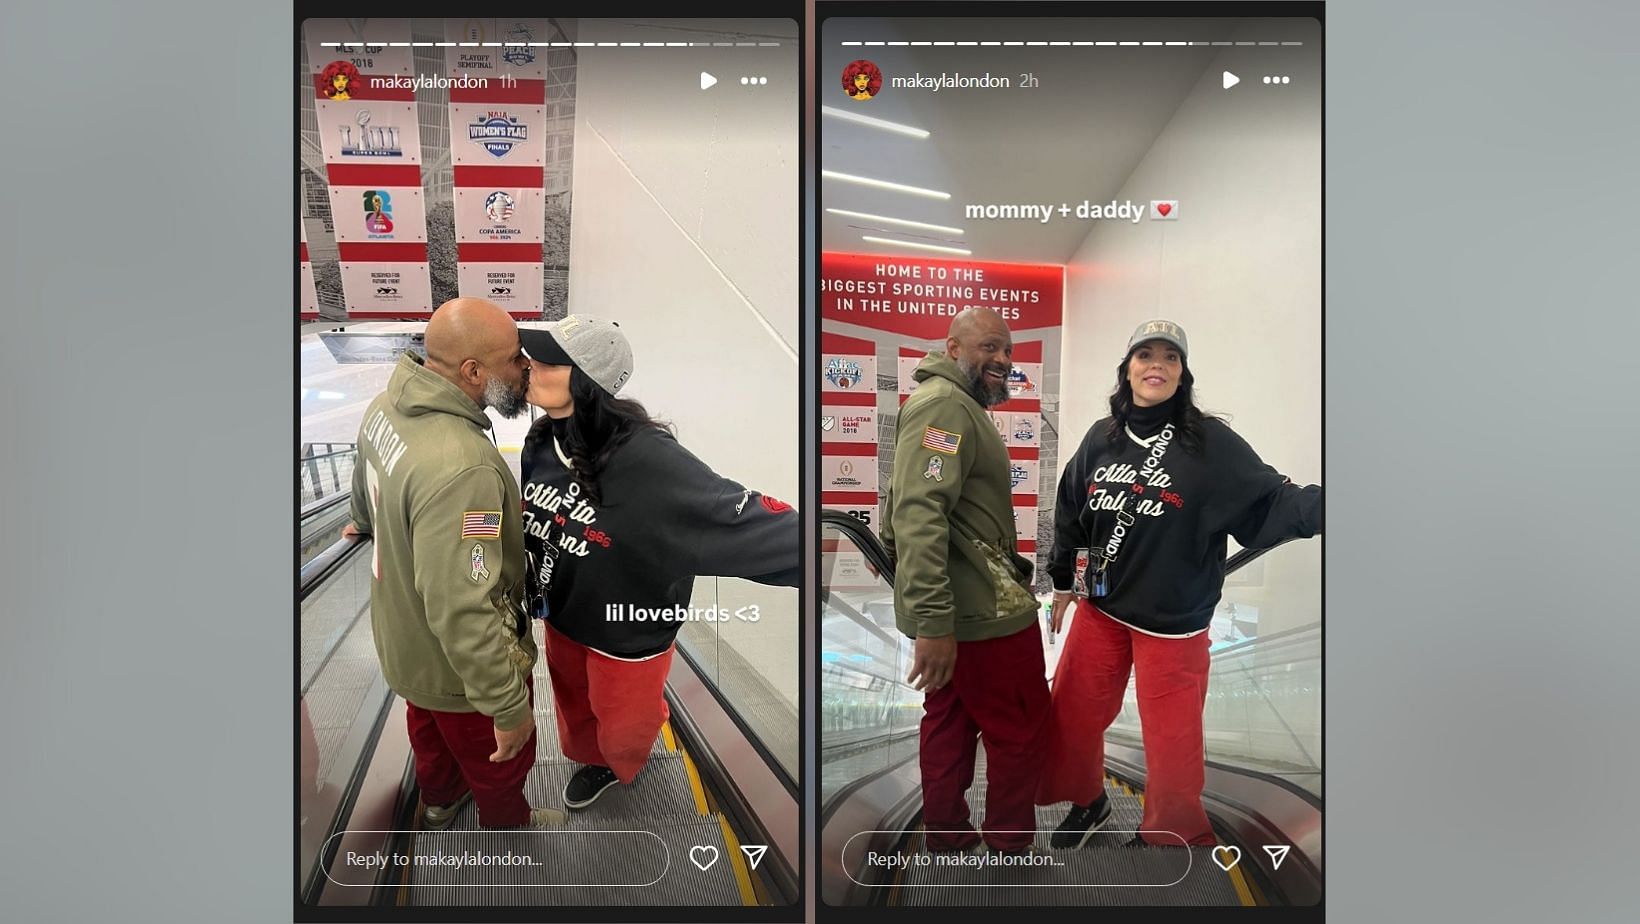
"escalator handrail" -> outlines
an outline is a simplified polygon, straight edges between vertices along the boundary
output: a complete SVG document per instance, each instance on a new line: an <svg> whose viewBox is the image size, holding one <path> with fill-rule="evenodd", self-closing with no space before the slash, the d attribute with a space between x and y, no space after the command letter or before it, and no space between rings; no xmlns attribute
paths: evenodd
<svg viewBox="0 0 1640 924"><path fill-rule="evenodd" d="M299 513L299 519L304 522L317 515L326 511L330 508L350 499L351 494L350 490L331 494L316 500L302 507Z"/></svg>
<svg viewBox="0 0 1640 924"><path fill-rule="evenodd" d="M871 528L855 518L837 510L822 510L820 517L822 526L830 525L851 539L885 581L892 587L894 579L894 564L880 540Z"/></svg>
<svg viewBox="0 0 1640 924"><path fill-rule="evenodd" d="M326 583L329 578L351 559L356 552L367 543L369 536L358 535L339 539L300 568L298 602L304 601Z"/></svg>

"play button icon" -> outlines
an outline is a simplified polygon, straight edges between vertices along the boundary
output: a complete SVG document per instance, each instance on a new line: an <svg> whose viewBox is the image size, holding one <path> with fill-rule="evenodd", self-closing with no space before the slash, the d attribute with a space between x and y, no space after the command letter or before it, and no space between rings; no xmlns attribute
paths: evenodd
<svg viewBox="0 0 1640 924"><path fill-rule="evenodd" d="M715 85L718 81L716 77L707 72L703 71L700 74L700 89L705 90Z"/></svg>
<svg viewBox="0 0 1640 924"><path fill-rule="evenodd" d="M1228 89L1240 82L1240 78L1227 70L1222 73L1222 85L1224 89Z"/></svg>

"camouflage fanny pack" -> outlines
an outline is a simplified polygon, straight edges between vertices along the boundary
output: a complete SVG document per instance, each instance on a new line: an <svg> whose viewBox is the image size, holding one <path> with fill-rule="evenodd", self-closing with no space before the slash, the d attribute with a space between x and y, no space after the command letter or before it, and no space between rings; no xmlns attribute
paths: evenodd
<svg viewBox="0 0 1640 924"><path fill-rule="evenodd" d="M1030 589L1029 582L1034 569L1029 561L998 548L994 545L976 537L957 521L952 520L951 525L960 538L957 546L970 552L969 559L987 575L995 593L996 611L998 619L1012 618L1027 614L1034 616L1041 607Z"/></svg>

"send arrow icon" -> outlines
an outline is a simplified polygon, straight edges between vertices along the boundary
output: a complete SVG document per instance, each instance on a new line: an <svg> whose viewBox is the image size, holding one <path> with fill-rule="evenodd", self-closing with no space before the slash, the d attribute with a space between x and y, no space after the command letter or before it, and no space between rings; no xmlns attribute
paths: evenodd
<svg viewBox="0 0 1640 924"><path fill-rule="evenodd" d="M741 845L740 848L745 855L752 869L756 870L767 849L767 845Z"/></svg>
<svg viewBox="0 0 1640 924"><path fill-rule="evenodd" d="M1273 869L1278 870L1291 849L1289 845L1264 845L1263 848L1271 858Z"/></svg>

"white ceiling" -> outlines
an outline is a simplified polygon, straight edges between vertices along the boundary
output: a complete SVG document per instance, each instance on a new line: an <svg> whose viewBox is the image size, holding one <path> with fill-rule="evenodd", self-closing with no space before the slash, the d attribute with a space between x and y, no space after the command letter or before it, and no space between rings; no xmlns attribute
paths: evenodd
<svg viewBox="0 0 1640 924"><path fill-rule="evenodd" d="M829 20L824 24L819 82L820 104L929 130L924 140L821 115L820 168L950 192L948 201L821 178L819 191L822 246L825 250L1035 263L1066 263L1092 227L1088 221L966 220L965 204L1109 202L1214 60L1222 47L844 47L843 40L966 41L1212 41L1229 39L1245 20L1008 20ZM1007 76L1015 86L1006 89L916 90L891 87L889 77L919 72L925 76L960 72L966 76ZM859 57L874 61L885 75L883 92L869 101L851 101L841 89L843 67ZM961 237L924 229L911 229L828 213L828 207L962 228ZM862 234L962 247L973 251L970 258L862 241ZM1019 75L1032 73L1040 86L1022 89Z"/></svg>

